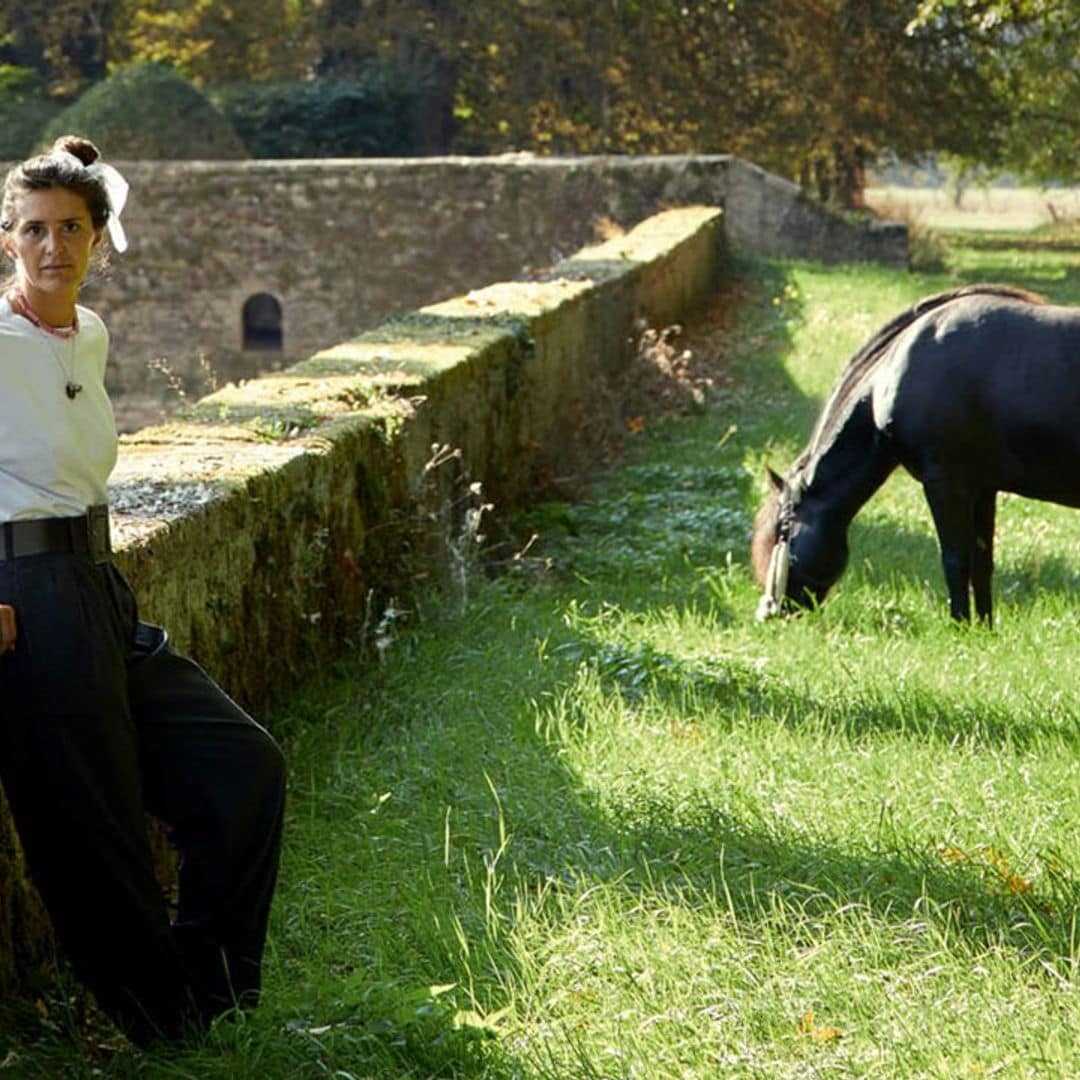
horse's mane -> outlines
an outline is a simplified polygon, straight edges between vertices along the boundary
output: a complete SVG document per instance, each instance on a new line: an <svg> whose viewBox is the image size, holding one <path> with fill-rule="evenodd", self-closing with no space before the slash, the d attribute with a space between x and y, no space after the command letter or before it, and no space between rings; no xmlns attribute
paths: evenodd
<svg viewBox="0 0 1080 1080"><path fill-rule="evenodd" d="M976 296L996 296L1036 304L1046 304L1046 299L1038 294L1008 285L983 283L959 287L926 297L906 309L877 331L849 360L838 379L821 411L807 446L797 460L791 471L795 473L805 467L828 435L832 433L857 389L885 355L889 347L904 330L925 314L963 297Z"/></svg>
<svg viewBox="0 0 1080 1080"><path fill-rule="evenodd" d="M994 296L1036 304L1045 304L1047 299L1035 293L1008 285L983 283L959 287L926 297L906 309L882 327L850 358L835 384L819 415L809 442L786 475L797 486L799 476L808 466L823 444L837 429L848 411L847 406L853 400L868 374L872 372L901 333L923 315L961 298L971 296ZM751 559L755 575L759 583L763 583L771 551L776 542L776 532L779 509L779 494L771 491L757 512L752 536Z"/></svg>

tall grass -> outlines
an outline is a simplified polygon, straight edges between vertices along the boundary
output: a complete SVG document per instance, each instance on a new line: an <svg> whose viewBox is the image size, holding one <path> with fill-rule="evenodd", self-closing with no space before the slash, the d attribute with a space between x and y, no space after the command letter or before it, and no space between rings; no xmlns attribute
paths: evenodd
<svg viewBox="0 0 1080 1080"><path fill-rule="evenodd" d="M953 237L950 273L928 278L869 268L770 262L743 267L738 325L728 334L698 332L693 347L722 351L732 379L700 416L645 425L619 468L599 478L587 499L519 523L523 536L540 523L541 538L514 572L473 587L469 609L399 632L356 696L353 670L306 689L273 720L292 761L292 801L262 1009L252 1017L220 1024L202 1046L141 1056L31 1021L0 1044L0 1066L30 1075L204 1077L848 1077L1052 1077L1080 1075L1078 675L1080 554L1073 511L1003 498L998 541L997 630L959 629L949 624L934 537L917 486L897 475L854 523L851 567L820 613L760 626L745 553L751 514L764 489L763 463L785 468L805 440L820 401L847 355L878 325L919 295L977 275L1010 280L1080 304L1075 249L959 247Z"/></svg>

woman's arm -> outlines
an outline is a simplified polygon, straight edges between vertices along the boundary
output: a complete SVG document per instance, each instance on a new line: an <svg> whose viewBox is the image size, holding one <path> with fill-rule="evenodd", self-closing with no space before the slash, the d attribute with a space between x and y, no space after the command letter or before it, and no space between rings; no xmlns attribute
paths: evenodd
<svg viewBox="0 0 1080 1080"><path fill-rule="evenodd" d="M12 606L0 604L0 656L15 647L17 633L16 628L15 612Z"/></svg>

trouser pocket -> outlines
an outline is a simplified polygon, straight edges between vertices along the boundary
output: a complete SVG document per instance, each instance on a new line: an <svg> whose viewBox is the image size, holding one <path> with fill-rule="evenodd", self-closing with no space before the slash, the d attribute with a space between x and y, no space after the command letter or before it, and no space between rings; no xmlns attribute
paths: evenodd
<svg viewBox="0 0 1080 1080"><path fill-rule="evenodd" d="M125 708L123 625L103 588L97 567L81 557L68 555L40 555L12 560L17 639L7 670L8 688L19 707L38 715L72 715L99 712L123 716Z"/></svg>

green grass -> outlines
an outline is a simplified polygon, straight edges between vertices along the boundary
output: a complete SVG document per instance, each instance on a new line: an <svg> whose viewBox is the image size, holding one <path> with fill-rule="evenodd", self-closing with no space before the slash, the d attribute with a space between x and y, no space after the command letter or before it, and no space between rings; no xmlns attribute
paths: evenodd
<svg viewBox="0 0 1080 1080"><path fill-rule="evenodd" d="M271 720L292 760L292 796L281 885L274 915L264 1007L187 1051L94 1058L44 1024L0 1043L0 1067L30 1075L196 1077L619 1077L1056 1077L1080 1075L1080 868L1077 680L1080 637L1078 518L1064 509L1004 498L999 522L996 631L950 625L933 533L917 486L897 475L853 525L851 567L820 613L759 626L745 548L767 461L783 470L802 446L822 397L850 351L903 305L961 278L1000 277L1080 304L1075 250L960 245L951 237L951 273L929 278L870 268L778 263L745 266L739 326L724 346L733 380L704 415L652 425L633 439L625 465L599 479L587 500L537 514L547 530L514 573L474 586L471 608L461 617L426 615L396 637L377 672L341 671L305 691Z"/></svg>

